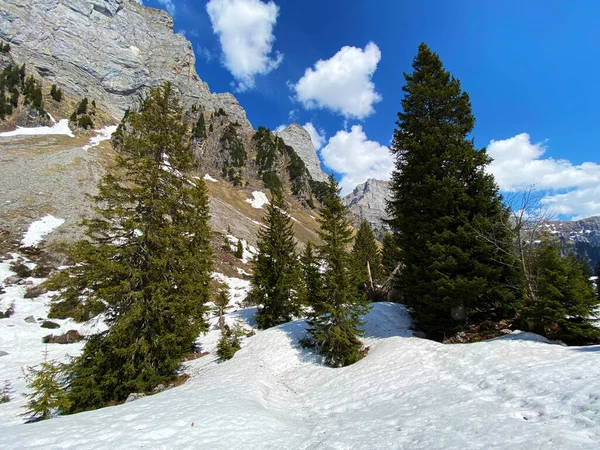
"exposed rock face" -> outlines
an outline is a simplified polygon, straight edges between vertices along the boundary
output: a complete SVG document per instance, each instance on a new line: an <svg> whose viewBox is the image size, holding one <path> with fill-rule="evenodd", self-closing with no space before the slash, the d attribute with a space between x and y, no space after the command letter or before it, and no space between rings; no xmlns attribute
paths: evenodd
<svg viewBox="0 0 600 450"><path fill-rule="evenodd" d="M281 132L277 133L283 140L285 144L292 147L303 161L307 169L313 180L318 181L327 181L328 177L321 169L320 162L308 131L298 124L293 123Z"/></svg>
<svg viewBox="0 0 600 450"><path fill-rule="evenodd" d="M55 83L67 94L78 98L87 97L94 100L118 119L128 107L136 106L149 87L169 81L181 92L184 105L202 104L207 111L222 108L246 129L252 129L244 110L231 94L212 94L207 85L198 76L195 70L195 58L191 43L182 36L173 33L173 20L166 12L140 5L134 0L0 0L0 38L10 43L12 55L18 64L25 63L50 82Z"/></svg>
<svg viewBox="0 0 600 450"><path fill-rule="evenodd" d="M600 260L600 216L597 216L575 221L550 221L544 224L548 233L558 238L564 252L578 254L593 269Z"/></svg>
<svg viewBox="0 0 600 450"><path fill-rule="evenodd" d="M368 179L366 182L359 185L350 193L343 200L353 216L353 224L356 225L365 219L372 227L377 237L381 239L384 233L389 231L389 226L383 220L387 218L386 205L386 201L390 194L389 182L375 179Z"/></svg>

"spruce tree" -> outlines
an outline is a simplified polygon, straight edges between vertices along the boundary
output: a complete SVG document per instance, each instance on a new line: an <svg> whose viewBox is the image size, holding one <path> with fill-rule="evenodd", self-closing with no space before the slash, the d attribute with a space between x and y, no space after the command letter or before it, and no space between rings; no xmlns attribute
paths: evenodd
<svg viewBox="0 0 600 450"><path fill-rule="evenodd" d="M204 118L204 114L201 112L194 128L193 134L195 138L203 139L207 137L206 130L206 128Z"/></svg>
<svg viewBox="0 0 600 450"><path fill-rule="evenodd" d="M300 258L303 280L303 303L314 310L319 308L322 301L323 295L322 291L323 287L323 283L322 276L320 272L320 262L316 253L314 244L309 241L306 245L303 253Z"/></svg>
<svg viewBox="0 0 600 450"><path fill-rule="evenodd" d="M382 244L382 265L385 279L390 276L390 275L396 268L401 259L400 252L396 239L392 233L385 233L383 237Z"/></svg>
<svg viewBox="0 0 600 450"><path fill-rule="evenodd" d="M99 184L99 193L94 197L96 216L84 222L88 239L77 242L68 252L74 264L50 282L55 286L64 288L57 303L64 310L104 310L110 329L89 339L80 357L76 359L70 369L70 399L73 403L72 412L100 407L110 402L124 401L131 392L146 392L174 376L184 355L192 350L198 334L208 327L203 315L209 298L211 259L208 201L204 180L188 178L185 174L195 166L187 127L183 122L183 113L171 85L167 83L151 91L140 112L128 114L124 132L119 141L115 167L105 175Z"/></svg>
<svg viewBox="0 0 600 450"><path fill-rule="evenodd" d="M40 365L40 369L33 367L29 367L25 373L25 378L27 383L27 387L33 391L25 395L29 399L26 407L26 412L22 415L27 417L28 422L50 419L53 413L66 411L71 405L65 387L64 366L54 361L48 361L46 352L44 360Z"/></svg>
<svg viewBox="0 0 600 450"><path fill-rule="evenodd" d="M599 299L600 301L600 260L599 260L595 268L596 284L596 291Z"/></svg>
<svg viewBox="0 0 600 450"><path fill-rule="evenodd" d="M254 272L251 282L252 289L251 296L259 305L256 317L259 328L267 328L290 321L299 311L298 284L300 279L299 266L295 249L296 245L292 222L286 211L285 201L281 191L275 189L272 193L271 201L266 207L264 222L266 227L259 230L258 235L258 251L254 263Z"/></svg>
<svg viewBox="0 0 600 450"><path fill-rule="evenodd" d="M324 243L320 249L320 256L324 263L322 297L308 319L310 340L320 353L327 364L333 367L347 366L359 360L362 356L362 343L359 338L363 333L360 328L363 324L361 316L369 310L365 295L358 292L356 288L358 280L352 266L352 257L348 249L352 239L352 233L347 215L347 209L340 199L338 185L334 178L330 176L328 187L320 212L320 228L319 235Z"/></svg>
<svg viewBox="0 0 600 450"><path fill-rule="evenodd" d="M359 289L364 292L365 287L370 287L371 279L375 285L381 283L383 278L383 269L381 260L381 256L373 230L369 223L363 220L360 224L356 234L352 251L352 255L359 282Z"/></svg>
<svg viewBox="0 0 600 450"><path fill-rule="evenodd" d="M600 338L600 330L593 325L593 321L600 303L586 274L585 263L581 262L576 256L570 255L563 259L560 255L560 250L557 244L545 241L541 246L535 249L533 253L533 263L536 288L536 301L525 306L522 311L522 317L529 323L533 331L553 339L559 339L569 344L578 345L597 343Z"/></svg>
<svg viewBox="0 0 600 450"><path fill-rule="evenodd" d="M477 150L469 137L475 123L468 94L461 90L460 82L444 69L440 57L422 43L413 62L413 72L405 75L404 94L391 149L395 157L395 168L391 185L392 198L388 204L391 227L398 239L404 266L398 277L396 288L412 310L419 327L432 337L440 339L475 321L494 319L510 306L513 296L508 287L512 264L503 260L510 252L497 252L497 246L509 249L511 244L509 230L499 232L493 245L480 236L506 219L507 213L492 175L486 173L485 168L491 160L484 149Z"/></svg>
<svg viewBox="0 0 600 450"><path fill-rule="evenodd" d="M214 301L214 313L219 317L218 324L220 329L223 330L225 325L225 318L226 310L229 304L229 296L227 287L223 285L219 290L217 295Z"/></svg>
<svg viewBox="0 0 600 450"><path fill-rule="evenodd" d="M236 248L234 254L235 257L241 259L243 258L244 249L243 247L242 240L240 239L238 239L236 246Z"/></svg>

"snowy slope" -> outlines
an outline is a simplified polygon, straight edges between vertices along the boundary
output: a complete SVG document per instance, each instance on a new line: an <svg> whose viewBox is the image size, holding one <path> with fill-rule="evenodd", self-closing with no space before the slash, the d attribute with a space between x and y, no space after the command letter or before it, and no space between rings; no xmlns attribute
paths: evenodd
<svg viewBox="0 0 600 450"><path fill-rule="evenodd" d="M260 332L248 339L233 360L218 364L212 355L186 363L186 371L193 376L185 385L123 405L28 425L0 424L0 448L141 448L280 449L367 449L390 448L423 449L510 449L514 448L553 449L598 449L600 441L600 347L570 348L553 345L534 335L517 333L498 340L468 345L444 345L410 336L410 322L404 306L379 302L367 316L366 342L371 348L367 358L347 368L333 369L322 366L315 355L298 347L297 340L304 334L305 322L298 321ZM207 335L206 349L214 349L215 331ZM236 313L249 320L253 309Z"/></svg>

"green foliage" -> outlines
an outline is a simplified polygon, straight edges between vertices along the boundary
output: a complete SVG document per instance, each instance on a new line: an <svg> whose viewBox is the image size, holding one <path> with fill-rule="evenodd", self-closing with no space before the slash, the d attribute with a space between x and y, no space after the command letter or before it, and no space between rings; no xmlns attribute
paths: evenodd
<svg viewBox="0 0 600 450"><path fill-rule="evenodd" d="M88 112L88 99L87 97L83 99L82 100L79 104L76 109L76 114L79 115L87 114Z"/></svg>
<svg viewBox="0 0 600 450"><path fill-rule="evenodd" d="M8 43L2 43L4 44L0 44L0 52L5 54L10 52L10 44Z"/></svg>
<svg viewBox="0 0 600 450"><path fill-rule="evenodd" d="M571 254L562 260L558 246L546 242L541 246L535 249L533 255L534 278L536 282L536 301L525 306L522 311L522 318L529 322L533 331L553 339L559 339L569 344L578 345L597 343L600 338L600 330L593 325L592 320L600 303L585 272L585 265Z"/></svg>
<svg viewBox="0 0 600 450"><path fill-rule="evenodd" d="M28 389L33 391L25 396L29 399L26 408L26 412L22 415L28 417L28 422L32 422L49 419L54 412L65 412L70 408L71 404L66 391L66 383L64 375L65 370L65 366L54 361L48 361L46 357L37 370L35 367L28 367L24 373Z"/></svg>
<svg viewBox="0 0 600 450"><path fill-rule="evenodd" d="M321 203L323 203L325 197L326 197L328 190L328 184L327 182L310 180L310 186L313 194L317 200Z"/></svg>
<svg viewBox="0 0 600 450"><path fill-rule="evenodd" d="M223 285L219 290L217 295L214 301L214 307L213 311L219 318L219 327L222 331L225 325L225 321L224 316L229 303L229 296L227 287Z"/></svg>
<svg viewBox="0 0 600 450"><path fill-rule="evenodd" d="M597 294L599 298L599 302L600 300L600 262L599 260L595 268L595 272L594 274L596 277L596 286Z"/></svg>
<svg viewBox="0 0 600 450"><path fill-rule="evenodd" d="M270 130L260 125L253 137L253 141L257 154L256 163L258 174L262 176L265 188L272 190L282 189L283 185L277 173L276 166L278 152L278 141L276 137L274 138Z"/></svg>
<svg viewBox="0 0 600 450"><path fill-rule="evenodd" d="M370 282L368 270L370 269L372 280L374 284L378 284L382 282L384 277L381 256L373 230L369 223L363 220L360 224L356 234L352 251L353 264L357 273L357 278L359 282L358 286L359 290L364 292L365 286L369 286Z"/></svg>
<svg viewBox="0 0 600 450"><path fill-rule="evenodd" d="M221 106L216 112L214 115L216 117L222 116L223 117L227 117L227 114Z"/></svg>
<svg viewBox="0 0 600 450"><path fill-rule="evenodd" d="M62 90L59 88L57 88L56 84L53 84L51 88L50 94L53 99L57 102L61 102L62 98Z"/></svg>
<svg viewBox="0 0 600 450"><path fill-rule="evenodd" d="M236 127L231 124L229 124L224 130L220 140L225 154L226 152L224 166L226 168L240 168L245 166L247 157L241 138L237 135ZM239 186L241 183L241 173L238 177L230 170L229 175L229 179L233 181L237 178L238 184Z"/></svg>
<svg viewBox="0 0 600 450"><path fill-rule="evenodd" d="M41 85L38 81L37 82L31 74L25 81L23 89L24 100L24 104L30 105L41 113L45 113L44 112L42 101L42 96Z"/></svg>
<svg viewBox="0 0 600 450"><path fill-rule="evenodd" d="M0 390L0 404L6 403L10 402L11 398L11 393L13 392L13 388L12 385L9 380L5 380L4 384Z"/></svg>
<svg viewBox="0 0 600 450"><path fill-rule="evenodd" d="M399 250L398 244L394 235L390 233L386 233L383 237L382 258L382 264L384 276L387 277L392 273L397 266L401 259L400 248Z"/></svg>
<svg viewBox="0 0 600 450"><path fill-rule="evenodd" d="M94 125L93 121L89 115L85 114L81 116L80 116L77 121L77 125L81 128L86 130L94 127Z"/></svg>
<svg viewBox="0 0 600 450"><path fill-rule="evenodd" d="M206 128L204 118L204 114L201 112L195 125L193 131L193 136L196 138L201 139L205 139L207 136L206 132Z"/></svg>
<svg viewBox="0 0 600 450"><path fill-rule="evenodd" d="M323 278L320 272L320 262L315 250L315 247L313 243L309 241L306 245L303 253L300 258L300 263L302 271L303 283L303 303L308 306L314 309L319 307L323 300Z"/></svg>
<svg viewBox="0 0 600 450"><path fill-rule="evenodd" d="M217 356L222 361L231 359L240 348L240 338L243 333L241 328L237 323L232 330L226 323L221 330L221 337L217 345Z"/></svg>
<svg viewBox="0 0 600 450"><path fill-rule="evenodd" d="M493 244L479 237L501 223L505 223L507 214L492 175L486 173L485 168L491 161L484 148L478 151L469 137L475 122L468 95L461 90L460 82L444 70L440 57L422 43L413 62L413 72L405 75L404 96L391 149L395 156L395 170L391 184L392 198L388 205L391 226L397 238L405 265L398 277L397 289L413 312L420 328L434 338L442 339L444 335L451 335L467 322L476 320L495 320L512 306L513 294L508 288L513 266L506 255L510 255L511 237L507 229ZM451 311L465 311L464 317L451 318Z"/></svg>
<svg viewBox="0 0 600 450"><path fill-rule="evenodd" d="M256 315L258 326L263 329L278 325L290 321L299 311L299 296L297 291L300 278L299 267L295 250L296 244L291 218L287 215L285 201L281 191L273 191L271 201L266 207L264 222L267 228L260 228L258 234L258 253L254 261L254 272L251 282L252 290L250 295L260 305Z"/></svg>
<svg viewBox="0 0 600 450"><path fill-rule="evenodd" d="M213 132L214 130L212 122L209 126L209 132Z"/></svg>
<svg viewBox="0 0 600 450"><path fill-rule="evenodd" d="M347 366L359 360L363 355L362 344L359 338L363 332L359 329L363 324L361 317L369 309L365 296L360 294L356 288L358 282L356 271L352 270L352 255L346 250L352 239L352 233L347 215L347 209L339 197L339 188L334 178L330 175L328 192L320 212L320 221L321 228L319 234L324 243L320 250L320 255L326 266L323 276L323 286L321 299L315 303L308 320L310 327L309 332L312 343L322 355L326 363L333 367Z"/></svg>
<svg viewBox="0 0 600 450"><path fill-rule="evenodd" d="M238 239L236 246L236 251L235 249L234 256L237 258L242 259L243 257L243 251L244 253L243 245L241 239Z"/></svg>
<svg viewBox="0 0 600 450"><path fill-rule="evenodd" d="M84 222L87 238L74 244L67 253L74 264L48 282L64 288L55 304L66 304L85 310L87 304L104 305L109 330L89 339L80 357L76 359L69 371L71 381L69 395L73 403L70 413L90 409L125 400L130 393L149 391L175 374L184 355L192 349L199 333L207 328L204 313L209 299L211 259L208 199L204 182L183 176L195 166L187 127L183 122L183 113L171 85L167 83L151 91L140 112L129 114L114 168L102 178L94 197L96 216Z"/></svg>

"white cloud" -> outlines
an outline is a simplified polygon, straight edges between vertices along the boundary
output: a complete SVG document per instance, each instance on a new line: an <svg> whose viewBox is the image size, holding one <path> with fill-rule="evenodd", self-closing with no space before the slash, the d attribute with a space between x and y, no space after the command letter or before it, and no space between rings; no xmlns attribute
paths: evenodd
<svg viewBox="0 0 600 450"><path fill-rule="evenodd" d="M323 145L326 139L324 130L317 130L311 122L308 122L303 125L303 127L310 135L312 143L316 150L319 150Z"/></svg>
<svg viewBox="0 0 600 450"><path fill-rule="evenodd" d="M174 16L176 12L176 8L175 5L172 0L158 0L158 3L172 16Z"/></svg>
<svg viewBox="0 0 600 450"><path fill-rule="evenodd" d="M286 129L287 127L288 126L283 124L278 126L275 129L275 131L279 133Z"/></svg>
<svg viewBox="0 0 600 450"><path fill-rule="evenodd" d="M488 153L494 160L487 170L495 176L497 182L502 190L511 192L518 191L530 185L534 185L536 190L543 193L542 204L546 205L556 214L578 218L596 215L600 215L600 165L592 162L586 162L576 165L565 159L543 158L546 148L543 143L532 143L527 133L522 133L508 139L496 141L492 140L487 149Z"/></svg>
<svg viewBox="0 0 600 450"><path fill-rule="evenodd" d="M382 100L381 96L377 93L371 79L381 58L381 52L375 43L371 42L366 45L365 50L355 47L345 46L330 59L317 61L314 68L308 68L300 80L291 88L296 92L296 97L306 109L327 108L348 118L362 119L374 113L373 105Z"/></svg>
<svg viewBox="0 0 600 450"><path fill-rule="evenodd" d="M342 194L346 194L359 184L370 178L374 178L382 180L389 180L394 166L393 158L389 151L388 147L381 145L377 142L368 140L366 135L360 125L353 125L350 131L343 130L339 131L330 139L328 143L321 151L323 162L326 166L338 173L342 174L340 185L342 189Z"/></svg>
<svg viewBox="0 0 600 450"><path fill-rule="evenodd" d="M218 34L223 52L223 63L237 81L237 90L244 91L255 87L255 76L267 74L278 67L283 59L283 55L278 52L271 56L274 40L273 29L276 23L279 11L278 7L274 2L264 3L259 0L210 0L206 6L212 25L214 33Z"/></svg>
<svg viewBox="0 0 600 450"><path fill-rule="evenodd" d="M196 54L207 62L210 62L212 59L212 55L208 48L198 45L196 47Z"/></svg>

